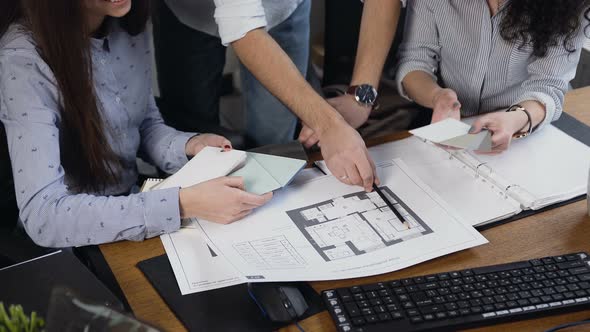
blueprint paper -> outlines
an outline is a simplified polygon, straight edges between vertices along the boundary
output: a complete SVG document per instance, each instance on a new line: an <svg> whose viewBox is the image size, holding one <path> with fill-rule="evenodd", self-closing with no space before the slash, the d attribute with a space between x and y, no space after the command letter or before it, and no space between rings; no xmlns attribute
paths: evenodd
<svg viewBox="0 0 590 332"><path fill-rule="evenodd" d="M456 148L470 150L474 150L482 152L488 152L492 150L491 134L489 131L485 130L477 134L469 134L470 127L471 126L458 120L449 118L439 122L410 131L411 134L426 140L443 145Z"/></svg>
<svg viewBox="0 0 590 332"><path fill-rule="evenodd" d="M361 277L395 271L421 262L488 242L474 228L458 217L455 211L409 170L401 160L385 162L378 166L382 189L411 225L409 229L400 222L376 193L365 193L361 188L344 185L332 176L311 177L308 182L299 182L276 193L271 203L242 220L230 225L221 225L202 220L195 220L196 228L182 230L169 236L170 241L163 241L182 293L188 294L245 282L328 280ZM219 256L188 254L194 242L206 243ZM199 252L207 251L204 244Z"/></svg>

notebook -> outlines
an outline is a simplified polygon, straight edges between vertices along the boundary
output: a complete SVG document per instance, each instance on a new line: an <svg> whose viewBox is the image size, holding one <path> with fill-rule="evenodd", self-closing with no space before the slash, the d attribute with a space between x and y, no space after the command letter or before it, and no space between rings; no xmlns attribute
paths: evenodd
<svg viewBox="0 0 590 332"><path fill-rule="evenodd" d="M475 226L481 226L514 216L526 210L538 210L553 204L565 201L585 194L587 190L588 170L590 166L590 148L562 131L555 126L551 125L525 139L513 141L509 150L497 156L480 155L466 150L446 150L433 143L414 136L401 140L377 146L369 149L371 155L377 163L400 157L416 174L456 210L459 215ZM326 170L325 163L319 163L321 169Z"/></svg>
<svg viewBox="0 0 590 332"><path fill-rule="evenodd" d="M218 148L206 147L189 161L186 165L177 172L164 180L156 179L150 179L142 186L142 191L178 187L185 188L209 180L227 175L243 177L246 191L257 194L264 194L281 188L289 184L298 172L305 167L307 161L303 160L243 151L238 150L224 151Z"/></svg>

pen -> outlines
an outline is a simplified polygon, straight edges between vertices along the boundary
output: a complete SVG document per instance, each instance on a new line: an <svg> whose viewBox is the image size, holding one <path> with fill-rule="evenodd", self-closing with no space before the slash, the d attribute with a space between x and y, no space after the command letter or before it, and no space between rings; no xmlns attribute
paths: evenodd
<svg viewBox="0 0 590 332"><path fill-rule="evenodd" d="M381 198L395 215L400 221L403 225L404 224L409 230L410 226L409 224L402 215L397 210L393 205L386 197L379 187L375 184L373 184L373 189Z"/></svg>

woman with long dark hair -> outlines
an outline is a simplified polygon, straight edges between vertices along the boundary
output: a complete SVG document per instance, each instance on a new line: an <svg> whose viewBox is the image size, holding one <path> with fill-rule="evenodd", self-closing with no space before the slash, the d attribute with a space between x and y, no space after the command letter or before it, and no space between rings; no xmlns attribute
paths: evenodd
<svg viewBox="0 0 590 332"><path fill-rule="evenodd" d="M400 60L397 75L398 88L401 94L423 106L433 109L432 121L436 122L449 117L458 119L462 116L485 114L473 123L472 134L487 128L492 134L493 153L500 153L508 148L512 139L524 137L559 118L563 107L564 96L568 89L570 80L574 78L584 39L585 27L590 19L590 2L586 0L452 0L448 1L430 0L410 0L408 8L404 41L400 50Z"/></svg>
<svg viewBox="0 0 590 332"><path fill-rule="evenodd" d="M138 153L169 173L175 172L206 145L230 149L231 143L221 136L179 132L165 125L155 104L151 91L151 69L149 41L145 29L149 14L149 0L2 0L0 5L0 118L5 126L22 225L34 242L47 247L65 247L104 243L123 239L138 240L178 230L181 217L197 217L224 223L236 221L268 201L273 194L259 196L244 192L242 179L227 177L210 181L185 189L178 188L135 194L138 175L135 160Z"/></svg>

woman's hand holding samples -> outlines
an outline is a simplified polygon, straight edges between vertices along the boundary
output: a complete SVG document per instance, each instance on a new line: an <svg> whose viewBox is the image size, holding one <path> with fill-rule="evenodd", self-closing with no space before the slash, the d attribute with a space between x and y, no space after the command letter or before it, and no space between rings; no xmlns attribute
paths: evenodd
<svg viewBox="0 0 590 332"><path fill-rule="evenodd" d="M192 157L198 153L207 146L214 147L218 147L222 148L226 150L231 150L232 148L231 142L227 139L225 137L213 134L201 134L191 138L186 144L185 149L186 155Z"/></svg>
<svg viewBox="0 0 590 332"><path fill-rule="evenodd" d="M485 129L489 130L492 135L492 152L482 153L483 154L498 154L508 149L514 134L522 130L528 124L528 118L524 112L491 112L479 118L474 122L470 132L472 134L476 134Z"/></svg>
<svg viewBox="0 0 590 332"><path fill-rule="evenodd" d="M243 178L239 177L221 177L216 179L211 180L186 188L180 190L180 212L181 218L197 218L219 223L224 224L228 224L234 222L243 218L249 214L256 208L260 207L270 201L273 196L272 192L262 195L258 195L246 192Z"/></svg>
<svg viewBox="0 0 590 332"><path fill-rule="evenodd" d="M444 120L448 118L452 118L460 120L461 116L460 109L461 111L461 104L458 99L456 92L450 89L441 89L433 96L433 113L431 123L435 123Z"/></svg>

